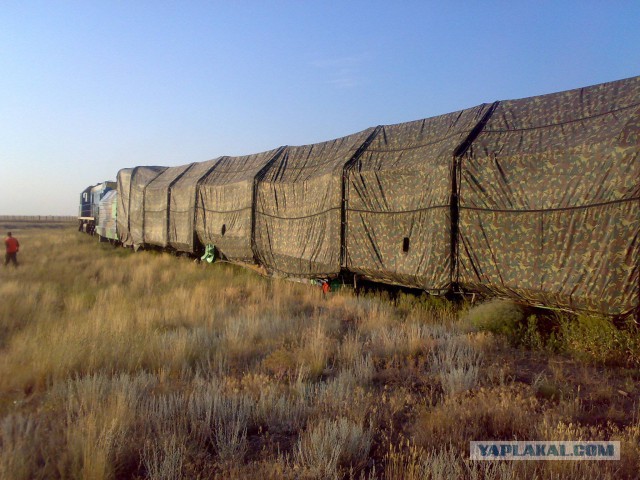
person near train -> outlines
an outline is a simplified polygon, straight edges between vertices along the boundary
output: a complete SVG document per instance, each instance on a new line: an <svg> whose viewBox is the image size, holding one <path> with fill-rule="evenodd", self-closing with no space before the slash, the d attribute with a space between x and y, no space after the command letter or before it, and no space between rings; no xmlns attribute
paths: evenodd
<svg viewBox="0 0 640 480"><path fill-rule="evenodd" d="M18 240L12 236L12 232L8 232L8 235L5 239L5 247L6 251L5 256L5 266L7 266L11 261L16 268L18 265L17 258L17 254L19 250L20 245Z"/></svg>

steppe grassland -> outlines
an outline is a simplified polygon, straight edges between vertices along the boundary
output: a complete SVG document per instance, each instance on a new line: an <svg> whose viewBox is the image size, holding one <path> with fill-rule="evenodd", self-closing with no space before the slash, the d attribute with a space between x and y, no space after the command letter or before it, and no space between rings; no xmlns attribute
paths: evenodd
<svg viewBox="0 0 640 480"><path fill-rule="evenodd" d="M73 230L28 228L14 232L22 244L19 270L2 269L0 285L0 478L390 478L574 478L588 475L603 478L635 478L640 462L640 433L635 388L636 370L607 368L578 362L559 355L513 348L500 336L472 328L465 309L440 300L402 295L392 301L385 294L356 296L347 289L324 297L318 288L256 276L254 272L225 264L203 265L171 255L114 248ZM484 439L577 440L622 440L621 462L468 462L468 441ZM620 402L616 392L622 388L626 397Z"/></svg>

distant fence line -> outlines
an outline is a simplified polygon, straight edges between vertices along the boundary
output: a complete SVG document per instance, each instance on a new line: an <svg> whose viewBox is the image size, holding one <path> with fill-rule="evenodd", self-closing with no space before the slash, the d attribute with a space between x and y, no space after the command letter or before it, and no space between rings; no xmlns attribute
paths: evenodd
<svg viewBox="0 0 640 480"><path fill-rule="evenodd" d="M0 221L28 221L55 222L67 222L76 221L78 217L72 216L57 216L33 215L29 216L11 215L0 215Z"/></svg>

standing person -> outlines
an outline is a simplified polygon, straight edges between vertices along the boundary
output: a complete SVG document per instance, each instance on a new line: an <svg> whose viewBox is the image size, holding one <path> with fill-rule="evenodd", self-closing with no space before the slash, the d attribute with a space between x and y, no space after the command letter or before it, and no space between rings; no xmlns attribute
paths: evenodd
<svg viewBox="0 0 640 480"><path fill-rule="evenodd" d="M18 265L17 258L17 254L19 250L19 243L17 239L12 236L12 232L8 232L8 235L4 242L5 242L6 251L5 258L5 267L9 264L10 260L16 268Z"/></svg>
<svg viewBox="0 0 640 480"><path fill-rule="evenodd" d="M327 295L330 291L330 287L329 282L328 280L324 280L322 284L322 287L323 297L327 298L326 297Z"/></svg>

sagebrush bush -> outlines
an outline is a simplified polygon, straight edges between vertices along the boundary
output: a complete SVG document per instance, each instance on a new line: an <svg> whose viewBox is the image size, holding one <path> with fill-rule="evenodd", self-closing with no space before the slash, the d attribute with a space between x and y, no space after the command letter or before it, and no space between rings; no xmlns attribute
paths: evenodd
<svg viewBox="0 0 640 480"><path fill-rule="evenodd" d="M471 346L466 337L456 336L452 336L437 347L432 354L432 370L440 378L442 387L446 395L453 395L471 389L477 384L481 361L481 353Z"/></svg>
<svg viewBox="0 0 640 480"><path fill-rule="evenodd" d="M257 422L267 428L269 432L282 433L292 433L300 431L306 423L311 411L310 401L308 397L289 391L280 391L280 389L268 388L261 392L256 407L256 412Z"/></svg>
<svg viewBox="0 0 640 480"><path fill-rule="evenodd" d="M318 479L331 479L340 478L345 471L357 471L363 467L366 462L372 441L372 432L359 423L355 423L346 418L342 417L335 420L323 419L309 427L301 436L297 446L296 455L296 461L302 468L306 476Z"/></svg>
<svg viewBox="0 0 640 480"><path fill-rule="evenodd" d="M147 474L147 478L151 480L173 480L178 478L182 478L182 472L185 456L185 451L184 440L178 437L174 434L169 433L160 437L153 441L149 441L145 446L142 455L142 461Z"/></svg>
<svg viewBox="0 0 640 480"><path fill-rule="evenodd" d="M247 450L247 428L254 415L254 405L250 398L244 395L233 395L231 396L222 396L215 404L215 409L213 415L213 439L217 455L220 461L224 464L242 463Z"/></svg>

